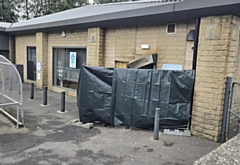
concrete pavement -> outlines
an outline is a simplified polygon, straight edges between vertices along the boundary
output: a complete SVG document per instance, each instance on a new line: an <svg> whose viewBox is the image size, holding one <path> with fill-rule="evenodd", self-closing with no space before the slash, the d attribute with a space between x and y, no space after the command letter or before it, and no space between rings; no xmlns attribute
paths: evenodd
<svg viewBox="0 0 240 165"><path fill-rule="evenodd" d="M240 134L237 135L217 148L206 155L195 162L194 165L239 165L240 163Z"/></svg>
<svg viewBox="0 0 240 165"><path fill-rule="evenodd" d="M105 127L102 125L96 125L91 129L87 129L70 125L70 121L78 118L78 112L76 98L68 96L66 96L66 108L67 112L63 114L56 112L60 110L60 93L48 92L48 106L42 106L42 90L35 88L35 100L29 100L29 85L24 83L24 95L25 127L18 129L14 128L12 123L0 113L0 164L9 165L53 165L57 164L64 165L114 165L137 165L141 164L152 165L189 165L194 163L194 161L216 148L219 144L195 137L184 137L164 135L160 132L159 140L156 141L152 139L153 131L137 129L136 128L126 129L122 127Z"/></svg>

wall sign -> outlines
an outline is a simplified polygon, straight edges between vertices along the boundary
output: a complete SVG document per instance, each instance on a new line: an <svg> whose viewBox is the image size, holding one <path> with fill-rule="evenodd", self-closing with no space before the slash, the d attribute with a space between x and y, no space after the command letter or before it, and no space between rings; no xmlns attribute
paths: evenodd
<svg viewBox="0 0 240 165"><path fill-rule="evenodd" d="M37 62L37 71L41 71L41 63L39 62Z"/></svg>
<svg viewBox="0 0 240 165"><path fill-rule="evenodd" d="M40 80L41 78L41 74L39 73L37 73L37 80Z"/></svg>
<svg viewBox="0 0 240 165"><path fill-rule="evenodd" d="M69 67L74 68L76 68L76 52L70 52L70 58L69 63Z"/></svg>
<svg viewBox="0 0 240 165"><path fill-rule="evenodd" d="M163 64L162 66L162 70L182 70L182 65L178 64Z"/></svg>

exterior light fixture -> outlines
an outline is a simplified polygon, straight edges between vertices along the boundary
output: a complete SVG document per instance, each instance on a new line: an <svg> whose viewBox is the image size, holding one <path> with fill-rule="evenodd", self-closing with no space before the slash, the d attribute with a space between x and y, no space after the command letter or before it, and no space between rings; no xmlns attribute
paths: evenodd
<svg viewBox="0 0 240 165"><path fill-rule="evenodd" d="M195 34L195 30L190 30L186 38L186 41L194 41Z"/></svg>
<svg viewBox="0 0 240 165"><path fill-rule="evenodd" d="M66 31L62 31L62 32L61 36L64 37L66 36Z"/></svg>

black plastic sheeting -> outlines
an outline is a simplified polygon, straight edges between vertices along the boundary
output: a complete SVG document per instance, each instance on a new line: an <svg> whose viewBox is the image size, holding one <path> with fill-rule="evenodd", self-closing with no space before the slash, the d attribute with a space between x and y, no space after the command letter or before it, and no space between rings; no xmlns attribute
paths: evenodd
<svg viewBox="0 0 240 165"><path fill-rule="evenodd" d="M106 124L113 125L113 112L111 107L112 91L112 87L113 69L109 69L101 67L91 67L83 66L80 73L78 87L78 96L77 98L80 117L80 121L85 123L86 122L90 122L99 121Z"/></svg>
<svg viewBox="0 0 240 165"><path fill-rule="evenodd" d="M100 67L92 67L84 66L81 70L79 81L78 96L78 105L81 122L93 122L97 121L111 125L120 125L131 126L148 129L152 129L154 125L155 108L159 107L161 109L160 114L160 126L164 128L187 128L189 119L190 109L194 79L194 71L190 70L186 71L173 71L161 70L139 69L108 69Z"/></svg>

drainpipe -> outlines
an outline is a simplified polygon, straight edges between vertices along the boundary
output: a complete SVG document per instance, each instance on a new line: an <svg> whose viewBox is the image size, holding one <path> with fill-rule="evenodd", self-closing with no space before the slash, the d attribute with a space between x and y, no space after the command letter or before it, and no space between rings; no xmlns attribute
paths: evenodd
<svg viewBox="0 0 240 165"><path fill-rule="evenodd" d="M192 70L195 70L194 80L192 94L192 98L190 113L188 127L190 130L191 122L192 115L193 103L194 92L195 86L196 71L197 57L198 50L199 34L200 26L201 18L197 18L195 24L195 29L194 42L193 55L192 66Z"/></svg>
<svg viewBox="0 0 240 165"><path fill-rule="evenodd" d="M195 31L194 42L193 57L192 66L192 70L195 70L196 72L197 55L198 45L199 40L199 36L200 22L201 19L199 18L196 19L195 27Z"/></svg>
<svg viewBox="0 0 240 165"><path fill-rule="evenodd" d="M16 63L15 58L15 36L14 35L10 35L11 45L11 51L10 49L11 53L11 57L10 58L12 63L15 64Z"/></svg>

